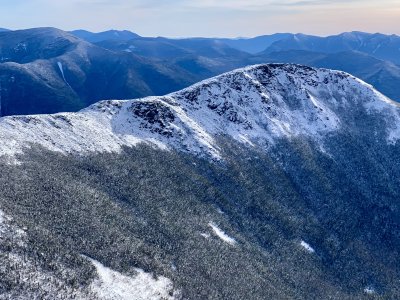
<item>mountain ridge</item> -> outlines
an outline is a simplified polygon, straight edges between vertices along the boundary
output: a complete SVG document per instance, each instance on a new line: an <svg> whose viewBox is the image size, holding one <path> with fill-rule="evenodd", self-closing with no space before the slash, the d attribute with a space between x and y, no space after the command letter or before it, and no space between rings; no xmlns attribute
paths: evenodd
<svg viewBox="0 0 400 300"><path fill-rule="evenodd" d="M265 146L274 142L274 138L291 137L301 135L319 141L329 132L339 130L343 117L335 111L342 106L351 105L359 105L361 103L347 104L345 99L361 95L365 97L364 110L370 105L381 107L393 118L400 118L395 109L400 106L384 96L362 81L344 72L313 68L290 64L269 64L252 66L229 72L201 82L183 90L165 96L123 101L116 100L99 102L77 113L62 113L53 115L9 117L1 119L1 153L13 155L20 152L26 142L38 142L50 149L67 153L71 152L104 151L118 151L122 145L132 146L140 142L150 142L164 149L172 148L185 149L190 152L210 155L217 159L221 157L213 137L220 134L230 136L234 139L248 144L259 143ZM388 141L394 141L399 138L397 131L393 130L388 136ZM21 128L21 133L16 132L14 128ZM297 99L295 103L287 99ZM332 95L332 90L338 91ZM16 139L21 134L20 141ZM297 90L294 94L290 90Z"/></svg>

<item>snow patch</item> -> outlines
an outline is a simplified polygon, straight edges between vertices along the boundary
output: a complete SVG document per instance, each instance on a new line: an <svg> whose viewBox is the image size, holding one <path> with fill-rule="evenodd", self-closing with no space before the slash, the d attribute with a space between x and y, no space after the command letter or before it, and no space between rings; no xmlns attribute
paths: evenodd
<svg viewBox="0 0 400 300"><path fill-rule="evenodd" d="M130 277L122 274L106 267L97 260L89 259L96 268L99 278L91 284L91 290L96 293L100 300L159 300L157 299L168 300L176 299L177 292L173 293L173 286L170 280L164 277L160 276L156 279L152 275L147 273L140 269L136 269L137 275Z"/></svg>
<svg viewBox="0 0 400 300"><path fill-rule="evenodd" d="M374 49L372 53L374 54L380 49L382 45L380 44L379 43L375 49Z"/></svg>
<svg viewBox="0 0 400 300"><path fill-rule="evenodd" d="M364 293L371 295L376 294L376 292L374 288L372 287L367 287L364 289Z"/></svg>
<svg viewBox="0 0 400 300"><path fill-rule="evenodd" d="M203 238L207 239L211 237L211 235L207 233L200 233L200 234Z"/></svg>
<svg viewBox="0 0 400 300"><path fill-rule="evenodd" d="M210 222L208 225L212 228L213 232L223 241L231 245L235 245L237 243L235 239L229 236L223 231L214 224L215 223Z"/></svg>
<svg viewBox="0 0 400 300"><path fill-rule="evenodd" d="M123 51L130 53L131 53L137 48L133 45L131 45Z"/></svg>
<svg viewBox="0 0 400 300"><path fill-rule="evenodd" d="M0 237L1 239L2 235L5 231L6 227L4 223L5 223L5 217L4 213L0 210Z"/></svg>
<svg viewBox="0 0 400 300"><path fill-rule="evenodd" d="M314 248L310 246L311 245L306 242L302 240L300 243L300 244L304 249L310 253L315 253L315 252Z"/></svg>
<svg viewBox="0 0 400 300"><path fill-rule="evenodd" d="M58 67L61 73L63 79L65 83L69 86L70 86L65 77L63 66L61 62L57 62Z"/></svg>

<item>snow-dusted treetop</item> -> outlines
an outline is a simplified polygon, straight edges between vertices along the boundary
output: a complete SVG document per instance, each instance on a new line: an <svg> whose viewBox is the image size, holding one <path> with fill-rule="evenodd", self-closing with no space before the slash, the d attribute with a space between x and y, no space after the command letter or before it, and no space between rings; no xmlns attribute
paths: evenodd
<svg viewBox="0 0 400 300"><path fill-rule="evenodd" d="M313 68L289 64L269 64L252 66L227 73L201 82L184 90L161 97L149 97L141 99L124 101L101 101L77 113L62 113L51 115L21 116L5 117L0 120L0 155L14 156L32 143L37 143L51 150L67 153L82 153L93 151L119 151L123 145L132 146L142 142L150 143L165 149L175 149L218 158L220 154L215 138L219 135L225 135L243 143L268 147L278 138L290 138L298 136L305 136L318 142L323 150L324 137L328 134L340 130L360 109L369 114L375 113L390 121L386 134L388 143L395 143L400 137L400 113L399 105L384 96L362 81L344 72Z"/></svg>

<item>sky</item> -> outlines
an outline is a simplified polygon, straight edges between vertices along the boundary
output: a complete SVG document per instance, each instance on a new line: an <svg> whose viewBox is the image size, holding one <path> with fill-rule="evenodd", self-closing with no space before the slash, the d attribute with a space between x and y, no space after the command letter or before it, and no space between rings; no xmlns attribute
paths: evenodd
<svg viewBox="0 0 400 300"><path fill-rule="evenodd" d="M324 36L347 31L362 31L400 34L400 0L111 0L0 0L0 27L15 29L38 27L55 27L66 30L85 29L96 32L110 29L129 30L144 36L157 36L180 37L198 36L209 37L248 37L279 32L304 33Z"/></svg>

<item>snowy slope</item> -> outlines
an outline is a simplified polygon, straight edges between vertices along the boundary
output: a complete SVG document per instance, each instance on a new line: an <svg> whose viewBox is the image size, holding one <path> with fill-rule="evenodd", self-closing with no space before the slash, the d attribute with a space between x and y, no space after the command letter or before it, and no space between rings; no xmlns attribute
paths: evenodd
<svg viewBox="0 0 400 300"><path fill-rule="evenodd" d="M36 143L48 149L65 153L83 153L92 151L117 152L123 145L132 146L145 142L166 149L176 149L210 156L219 160L220 155L216 139L217 135L226 135L246 144L268 147L277 139L304 136L319 143L322 151L325 136L349 125L349 119L357 117L351 111L362 110L369 114L377 114L388 120L387 139L388 143L396 142L400 137L400 112L398 104L388 99L365 83L343 72L286 64L255 65L253 66L233 71L199 83L182 91L161 97L150 97L136 100L122 101L103 101L77 113L66 113L47 115L5 117L0 120L0 156L13 157L32 143Z"/></svg>
<svg viewBox="0 0 400 300"><path fill-rule="evenodd" d="M84 259L88 259L96 268L97 276L93 281L90 286L74 290L65 286L64 282L55 276L54 273L42 269L32 258L22 255L23 251L28 248L26 231L12 224L13 219L5 215L0 209L0 239L3 245L10 245L0 249L0 257L8 259L4 260L1 267L8 270L8 276L18 278L17 282L21 285L18 295L0 289L0 299L53 299L57 298L70 299L126 300L132 299L141 300L141 299L154 300L162 299L164 300L175 299L179 296L179 291L174 291L172 283L169 279L161 276L154 278L153 274L147 273L140 269L136 269L137 274L130 277L122 274L106 267L98 261L84 257ZM62 269L65 274L71 271L63 264Z"/></svg>

